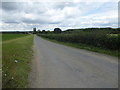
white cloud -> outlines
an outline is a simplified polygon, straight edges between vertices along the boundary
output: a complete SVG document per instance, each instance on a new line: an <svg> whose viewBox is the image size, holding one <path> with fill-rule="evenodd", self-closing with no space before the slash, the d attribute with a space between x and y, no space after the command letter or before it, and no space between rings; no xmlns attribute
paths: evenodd
<svg viewBox="0 0 120 90"><path fill-rule="evenodd" d="M70 2L30 2L20 2L12 3L7 2L2 5L2 22L0 23L4 23L2 25L3 28L1 29L11 29L15 30L24 29L28 29L32 30L33 27L37 27L41 29L53 30L55 27L59 27L63 29L72 28L92 27L104 27L106 26L117 27L117 19L118 17L117 4L116 0L113 3L113 0L108 0L111 2L105 1L107 2L85 2L77 0L78 1Z"/></svg>

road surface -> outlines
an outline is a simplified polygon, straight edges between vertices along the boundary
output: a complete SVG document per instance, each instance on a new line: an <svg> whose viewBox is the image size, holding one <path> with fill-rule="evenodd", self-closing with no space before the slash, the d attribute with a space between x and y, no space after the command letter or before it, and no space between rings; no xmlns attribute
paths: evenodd
<svg viewBox="0 0 120 90"><path fill-rule="evenodd" d="M37 36L34 36L34 58L31 65L32 65L32 71L30 74L30 85L28 85L32 88L117 88L118 86L118 63L117 58L100 54L80 49L78 49L62 45L57 44L43 39Z"/></svg>

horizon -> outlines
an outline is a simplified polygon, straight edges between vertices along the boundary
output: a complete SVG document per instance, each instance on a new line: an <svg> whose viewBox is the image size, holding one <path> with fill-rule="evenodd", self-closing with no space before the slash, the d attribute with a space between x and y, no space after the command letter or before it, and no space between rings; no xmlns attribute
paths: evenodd
<svg viewBox="0 0 120 90"><path fill-rule="evenodd" d="M33 31L33 27L31 30L0 30L0 32L29 32ZM87 29L96 28L96 29L101 27L92 27L90 28L77 28L78 30L81 29ZM107 27L103 27L101 28L106 28L119 29L119 27L117 28ZM76 30L75 28L69 28L69 29L63 30L62 31L70 30L71 29ZM43 30L48 31L55 31L53 30L47 30L43 29ZM43 31L41 30L36 28L36 31L39 31L37 30ZM59 28L59 27L58 26L58 28Z"/></svg>

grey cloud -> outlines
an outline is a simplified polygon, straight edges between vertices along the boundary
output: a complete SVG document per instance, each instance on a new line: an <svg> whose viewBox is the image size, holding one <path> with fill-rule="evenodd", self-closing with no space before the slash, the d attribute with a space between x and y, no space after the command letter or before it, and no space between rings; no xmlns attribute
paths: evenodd
<svg viewBox="0 0 120 90"><path fill-rule="evenodd" d="M59 21L54 21L47 17L38 17L40 18L33 19L27 18L23 18L21 21L25 23L32 24L59 24L61 22Z"/></svg>
<svg viewBox="0 0 120 90"><path fill-rule="evenodd" d="M50 22L47 24L60 24L62 22L57 21L59 22Z"/></svg>
<svg viewBox="0 0 120 90"><path fill-rule="evenodd" d="M6 21L3 23L7 23L11 24L11 23L15 24L19 24L21 22L11 21Z"/></svg>
<svg viewBox="0 0 120 90"><path fill-rule="evenodd" d="M10 11L18 9L19 3L15 2L2 2L2 9L7 10L5 11Z"/></svg>
<svg viewBox="0 0 120 90"><path fill-rule="evenodd" d="M76 5L72 2L61 2L59 3L55 3L54 8L57 9L61 9L61 10L65 8L66 7L74 7Z"/></svg>
<svg viewBox="0 0 120 90"><path fill-rule="evenodd" d="M49 23L47 21L43 20L38 20L26 19L22 19L22 22L30 24L34 24L32 23L37 24L42 24Z"/></svg>

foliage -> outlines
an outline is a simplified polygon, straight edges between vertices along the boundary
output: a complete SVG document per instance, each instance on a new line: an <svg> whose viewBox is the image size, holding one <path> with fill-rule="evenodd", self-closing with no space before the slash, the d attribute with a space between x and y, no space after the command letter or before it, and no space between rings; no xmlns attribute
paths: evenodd
<svg viewBox="0 0 120 90"><path fill-rule="evenodd" d="M53 34L41 34L40 36L51 39L58 40L56 41L68 42L73 43L84 44L93 46L105 49L114 50L118 50L119 48L120 43L119 40L119 36L109 36L109 34L110 34L114 31L108 30L103 29L101 30L78 30L72 31L74 30L70 31L66 31L60 34L56 34L52 33Z"/></svg>
<svg viewBox="0 0 120 90"><path fill-rule="evenodd" d="M54 31L54 33L61 33L63 31L59 28L55 28Z"/></svg>
<svg viewBox="0 0 120 90"><path fill-rule="evenodd" d="M36 28L33 28L33 34L36 34L37 33Z"/></svg>

